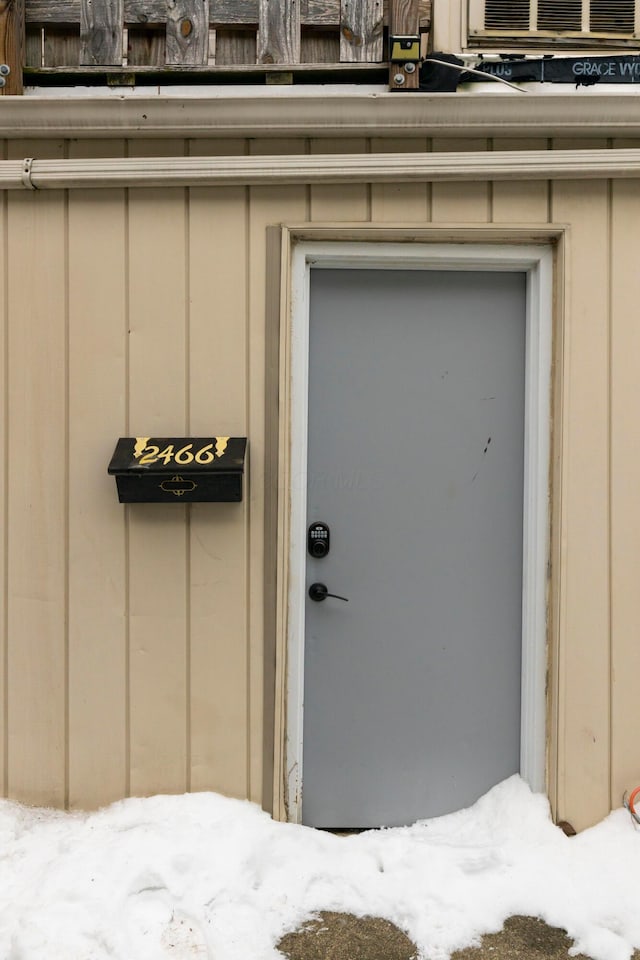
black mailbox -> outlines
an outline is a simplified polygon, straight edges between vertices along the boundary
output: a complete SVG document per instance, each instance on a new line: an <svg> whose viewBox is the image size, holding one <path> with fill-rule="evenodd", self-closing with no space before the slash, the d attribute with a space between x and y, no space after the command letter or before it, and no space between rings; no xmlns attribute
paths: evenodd
<svg viewBox="0 0 640 960"><path fill-rule="evenodd" d="M119 438L107 472L116 477L119 502L175 503L196 502L237 502L242 500L242 482L247 438L221 437L199 438L143 437Z"/></svg>

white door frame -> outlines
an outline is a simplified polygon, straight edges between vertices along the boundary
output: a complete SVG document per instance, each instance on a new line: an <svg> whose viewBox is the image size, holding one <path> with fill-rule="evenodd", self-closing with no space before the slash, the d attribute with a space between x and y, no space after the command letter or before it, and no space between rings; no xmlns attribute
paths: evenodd
<svg viewBox="0 0 640 960"><path fill-rule="evenodd" d="M340 241L300 241L293 249L291 265L291 306L289 350L290 387L289 402L289 533L285 758L285 806L289 821L302 822L304 654L306 583L306 522L309 337L309 278L311 269L403 269L509 271L527 273L524 470L521 737L521 775L536 792L545 790L546 706L547 576L549 552L549 492L553 277L553 255L551 245L520 245L497 243L423 243Z"/></svg>

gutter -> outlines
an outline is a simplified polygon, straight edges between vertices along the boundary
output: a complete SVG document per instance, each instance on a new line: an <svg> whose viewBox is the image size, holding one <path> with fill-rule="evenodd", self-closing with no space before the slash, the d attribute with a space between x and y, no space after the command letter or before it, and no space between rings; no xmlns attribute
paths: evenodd
<svg viewBox="0 0 640 960"><path fill-rule="evenodd" d="M640 148L630 149L486 152L295 155L273 156L109 158L97 159L32 159L0 161L0 188L8 190L38 190L71 188L220 186L325 183L443 182L477 180L619 179L640 177Z"/></svg>
<svg viewBox="0 0 640 960"><path fill-rule="evenodd" d="M593 89L553 96L530 93L526 97L502 88L499 93L474 92L466 94L393 93L280 95L276 96L139 95L136 89L132 93L92 97L34 96L0 98L0 138L12 139L39 138L210 138L373 137L377 138L436 137L546 137L640 137L640 96L595 93Z"/></svg>

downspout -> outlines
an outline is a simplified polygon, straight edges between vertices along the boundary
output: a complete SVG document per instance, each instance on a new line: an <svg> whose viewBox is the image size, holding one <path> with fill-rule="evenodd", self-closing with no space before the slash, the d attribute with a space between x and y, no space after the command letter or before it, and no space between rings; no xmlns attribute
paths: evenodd
<svg viewBox="0 0 640 960"><path fill-rule="evenodd" d="M78 188L219 186L318 183L444 182L449 181L555 179L615 179L640 177L640 149L627 149L536 151L318 155L203 157L171 157L40 160L32 159L0 161L0 190L36 190Z"/></svg>

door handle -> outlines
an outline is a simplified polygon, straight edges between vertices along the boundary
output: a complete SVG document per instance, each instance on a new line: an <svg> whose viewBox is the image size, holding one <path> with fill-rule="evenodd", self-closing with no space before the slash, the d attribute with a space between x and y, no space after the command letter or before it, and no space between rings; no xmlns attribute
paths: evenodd
<svg viewBox="0 0 640 960"><path fill-rule="evenodd" d="M316 582L311 585L308 592L311 599L317 602L323 601L328 597L339 599L348 602L348 598L329 593L327 586L322 583Z"/></svg>

